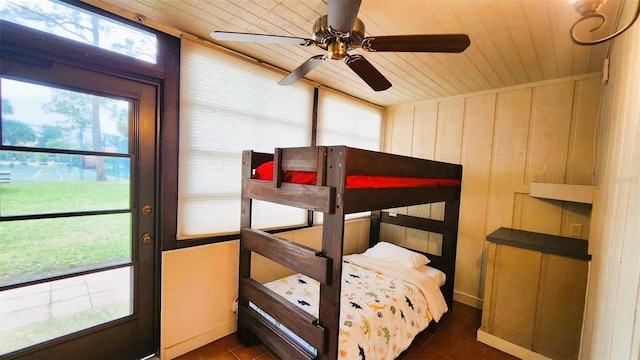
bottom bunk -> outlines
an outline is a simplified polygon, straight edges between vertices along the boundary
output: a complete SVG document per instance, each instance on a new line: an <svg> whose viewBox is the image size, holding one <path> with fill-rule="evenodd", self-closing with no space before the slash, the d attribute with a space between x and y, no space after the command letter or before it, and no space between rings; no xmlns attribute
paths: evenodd
<svg viewBox="0 0 640 360"><path fill-rule="evenodd" d="M345 256L343 263L338 355L342 359L393 359L408 348L415 336L425 329L432 320L438 321L448 309L444 297L438 288L446 282L444 273L425 264L412 268L371 257L366 253ZM319 282L303 274L295 274L264 284L269 289L314 317L318 317L319 299ZM276 326L280 328L311 353L317 355L317 350L277 321L266 312L251 303L250 306ZM393 245L386 243L378 243L389 250Z"/></svg>
<svg viewBox="0 0 640 360"><path fill-rule="evenodd" d="M319 321L318 307L322 297L320 277L295 274L263 284L251 279L241 279L240 295L247 303L239 309L238 337L245 344L256 337L283 359L296 359L333 358L327 356L329 334L338 334L336 359L394 359L408 348L416 335L441 318L452 304L455 263L456 234L447 234L443 229L443 222L387 212L375 211L371 215L370 248L361 254L342 256L342 277L339 310L339 319L335 323L337 328L324 328ZM442 234L441 255L425 254L379 241L381 223L437 232ZM258 253L263 252L261 246L270 247L267 242L278 241L275 237L264 234L260 241L254 240L256 230L249 230L243 237L247 248ZM283 240L277 247L286 253L291 244ZM316 261L331 261L318 255Z"/></svg>

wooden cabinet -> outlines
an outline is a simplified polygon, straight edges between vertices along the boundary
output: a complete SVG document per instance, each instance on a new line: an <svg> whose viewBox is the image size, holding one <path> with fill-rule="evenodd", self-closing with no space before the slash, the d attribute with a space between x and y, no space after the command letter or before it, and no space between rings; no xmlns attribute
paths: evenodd
<svg viewBox="0 0 640 360"><path fill-rule="evenodd" d="M487 237L489 244L486 269L484 301L481 327L478 332L478 340L489 345L524 359L542 359L546 357L556 359L576 359L578 355L588 270L587 242L579 239L548 235L504 228L500 228Z"/></svg>

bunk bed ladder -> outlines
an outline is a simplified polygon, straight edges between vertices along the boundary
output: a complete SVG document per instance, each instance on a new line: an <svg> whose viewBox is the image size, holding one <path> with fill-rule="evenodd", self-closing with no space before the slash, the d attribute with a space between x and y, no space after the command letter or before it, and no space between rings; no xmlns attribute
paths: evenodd
<svg viewBox="0 0 640 360"><path fill-rule="evenodd" d="M281 330L273 325L248 304L250 303L263 311L290 330L316 349L320 354L326 352L327 342L327 330L319 324L318 319L299 308L266 287L252 279L245 274L241 274L239 281L239 318L243 319L238 330L241 341L244 341L242 331L250 330L253 334L260 334L260 339L284 358L309 359L316 358L313 354L293 340ZM256 229L243 228L241 239L241 251L255 252L274 261L317 280L322 284L326 284L331 278L331 260L315 250L272 235Z"/></svg>
<svg viewBox="0 0 640 360"><path fill-rule="evenodd" d="M321 252L259 230L251 228L251 218L252 198L243 192L241 203L241 227L238 314L238 337L244 345L255 344L256 336L283 358L308 359L318 358L322 359L337 358L333 356L327 357L329 353L337 355L337 332L333 343L330 338L333 334L315 318L269 289L251 278L251 254L255 252L293 270L304 274L319 281L321 286L320 319L327 318L327 308L336 311L333 299L335 279L332 257L325 254L332 254L334 250L330 249ZM251 304L264 311L316 349L319 354L316 356L262 316ZM243 156L242 180L251 178L252 164L264 162L266 154L244 151ZM275 186L281 186L281 176L276 173L274 177ZM323 292L328 293L333 297L329 302L323 300ZM279 163L283 159L277 151L273 161ZM330 317L338 321L336 313L332 312ZM335 345L336 352L328 351L329 347ZM324 173L319 179L324 183ZM337 297L339 301L339 279Z"/></svg>

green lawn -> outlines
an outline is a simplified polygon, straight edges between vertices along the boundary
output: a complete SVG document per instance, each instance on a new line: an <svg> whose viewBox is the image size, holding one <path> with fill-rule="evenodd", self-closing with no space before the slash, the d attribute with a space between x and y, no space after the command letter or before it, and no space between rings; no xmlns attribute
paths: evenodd
<svg viewBox="0 0 640 360"><path fill-rule="evenodd" d="M129 208L129 181L98 182L92 181L61 181L57 182L32 182L0 184L0 209L3 216L16 215L27 215L45 213L75 211L82 211Z"/></svg>
<svg viewBox="0 0 640 360"><path fill-rule="evenodd" d="M72 271L98 267L102 265L127 261L131 258L131 214L118 214L0 222L0 285L4 285L67 273ZM0 208L3 216L47 213L54 212L82 211L129 208L129 181L102 182L88 181L58 181L38 183L29 182L4 184L0 184Z"/></svg>

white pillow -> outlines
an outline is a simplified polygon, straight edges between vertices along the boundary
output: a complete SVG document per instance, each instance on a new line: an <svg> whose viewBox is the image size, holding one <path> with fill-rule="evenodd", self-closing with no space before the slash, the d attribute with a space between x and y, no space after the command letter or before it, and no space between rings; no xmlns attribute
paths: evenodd
<svg viewBox="0 0 640 360"><path fill-rule="evenodd" d="M373 258L415 269L416 269L429 263L430 261L427 257L421 254L404 248L387 242L378 242L375 246L366 250L362 255Z"/></svg>

